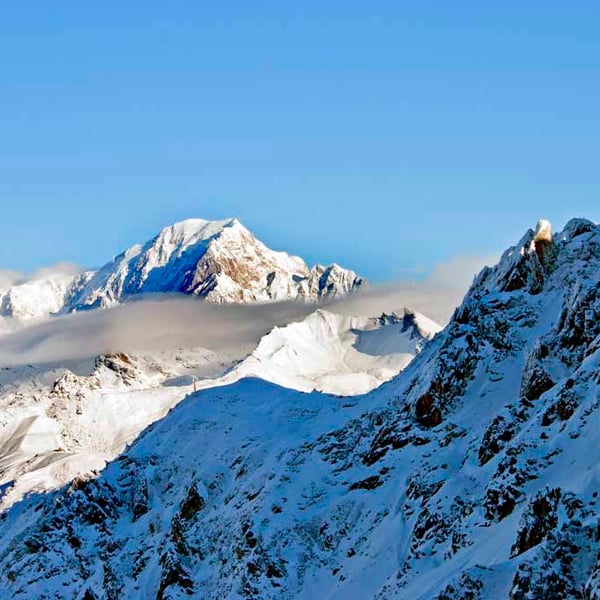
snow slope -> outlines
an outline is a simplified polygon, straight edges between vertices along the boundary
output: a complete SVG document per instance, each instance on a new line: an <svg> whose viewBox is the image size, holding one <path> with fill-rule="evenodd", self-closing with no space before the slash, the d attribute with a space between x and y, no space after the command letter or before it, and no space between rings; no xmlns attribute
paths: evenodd
<svg viewBox="0 0 600 600"><path fill-rule="evenodd" d="M199 348L174 350L143 356L135 356L118 353L100 356L90 361L79 361L61 365L47 365L0 369L0 470L1 506L5 507L30 491L56 488L91 469L99 469L112 459L148 425L159 419L187 393L196 388L219 384L217 379L252 348L240 348L236 353L214 352Z"/></svg>
<svg viewBox="0 0 600 600"><path fill-rule="evenodd" d="M425 347L399 376L367 395L349 398L291 391L253 378L192 394L150 427L120 456L95 477L78 479L56 492L32 495L3 513L0 523L0 589L9 597L114 598L352 598L525 599L600 598L600 571L597 564L600 547L600 476L597 459L600 442L600 226L578 218L552 239L545 224L528 232L493 268L484 268L446 328Z"/></svg>
<svg viewBox="0 0 600 600"><path fill-rule="evenodd" d="M379 318L349 317L319 309L300 322L290 324L284 327L277 327L262 339L252 354L239 364L224 380L230 382L246 377L257 377L289 388L305 391L313 390L342 395L356 395L370 391L396 375L414 358L426 341L430 340L442 327L423 316L406 309L403 317L383 315Z"/></svg>
<svg viewBox="0 0 600 600"><path fill-rule="evenodd" d="M60 312L80 290L91 276L91 273L73 273L62 270L50 271L42 275L26 281L15 284L4 290L0 290L0 317L9 317L20 320L38 319Z"/></svg>

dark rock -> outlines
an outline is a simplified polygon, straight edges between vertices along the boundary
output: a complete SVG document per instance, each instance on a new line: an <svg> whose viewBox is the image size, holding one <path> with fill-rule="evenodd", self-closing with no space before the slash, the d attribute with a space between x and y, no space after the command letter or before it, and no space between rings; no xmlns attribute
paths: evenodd
<svg viewBox="0 0 600 600"><path fill-rule="evenodd" d="M205 499L199 494L195 484L192 484L188 490L185 498L181 503L179 511L183 519L188 520L192 519L197 513L205 507L206 503Z"/></svg>
<svg viewBox="0 0 600 600"><path fill-rule="evenodd" d="M169 550L162 554L159 560L161 567L161 576L159 586L155 600L164 600L166 591L171 587L178 587L188 595L193 595L193 582L185 570L180 560L174 552Z"/></svg>
<svg viewBox="0 0 600 600"><path fill-rule="evenodd" d="M555 383L547 372L539 364L529 371L525 373L521 388L521 395L526 399L530 401L537 400L544 393L553 387Z"/></svg>
<svg viewBox="0 0 600 600"><path fill-rule="evenodd" d="M371 490L375 489L383 484L384 482L379 475L374 475L353 483L350 485L349 490L359 490L357 489Z"/></svg>
<svg viewBox="0 0 600 600"><path fill-rule="evenodd" d="M484 435L478 452L479 464L484 465L495 456L499 453L512 438L515 432L515 427L513 423L509 421L502 415L496 415L488 427Z"/></svg>
<svg viewBox="0 0 600 600"><path fill-rule="evenodd" d="M141 476L136 482L133 489L132 496L132 507L133 521L136 521L148 511L148 484L145 476Z"/></svg>
<svg viewBox="0 0 600 600"><path fill-rule="evenodd" d="M560 488L555 488L538 494L527 508L523 516L521 527L517 535L517 539L511 550L511 557L515 557L523 553L541 543L550 530L554 529L558 522L557 509L561 496L561 492Z"/></svg>

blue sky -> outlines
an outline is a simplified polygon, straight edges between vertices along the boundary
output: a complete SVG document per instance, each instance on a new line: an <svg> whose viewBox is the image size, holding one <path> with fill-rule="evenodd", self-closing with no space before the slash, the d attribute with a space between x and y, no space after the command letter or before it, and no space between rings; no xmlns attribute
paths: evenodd
<svg viewBox="0 0 600 600"><path fill-rule="evenodd" d="M543 215L561 226L571 215L600 220L600 35L600 5L596 2L406 2L396 1L210 2L24 2L2 6L0 30L0 267L26 271L63 260L94 267L133 243L147 239L166 224L189 217L218 218L237 216L268 245L303 255L310 262L338 261L378 281L399 278L429 271L437 263L463 254L486 255L500 251Z"/></svg>

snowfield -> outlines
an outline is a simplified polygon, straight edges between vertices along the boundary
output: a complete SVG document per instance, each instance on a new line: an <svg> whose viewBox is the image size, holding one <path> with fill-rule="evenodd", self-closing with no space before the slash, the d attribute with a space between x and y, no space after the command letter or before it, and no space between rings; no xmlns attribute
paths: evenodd
<svg viewBox="0 0 600 600"><path fill-rule="evenodd" d="M90 470L102 468L107 460L112 459L149 424L161 418L193 387L193 380L204 377L195 387L210 385L214 378L226 371L240 356L217 354L204 349L182 350L152 356L134 357L124 354L105 355L91 361L80 361L66 365L50 365L0 369L0 482L3 492L0 506L8 506L30 491L55 488Z"/></svg>
<svg viewBox="0 0 600 600"><path fill-rule="evenodd" d="M255 377L297 390L310 392L314 390L339 395L356 395L370 391L396 375L405 368L428 340L441 330L440 326L422 315L406 310L402 318L395 315L383 315L379 318L349 317L319 309L301 321L276 328L262 339L252 354L239 364L225 380L229 382L246 377Z"/></svg>
<svg viewBox="0 0 600 600"><path fill-rule="evenodd" d="M53 401L43 396L55 373L3 370L2 389L13 390L2 406L22 412L19 426L5 429L6 469L19 469L25 455L35 464L47 445L60 443L62 422L89 419L90 444L98 442L99 453L115 451L94 424L103 422L120 445L132 433L130 418L147 400L135 399L136 389L179 390L170 400L146 405L147 427L102 470L77 477L57 489L20 496L21 475L7 475L2 486L5 509L0 520L0 588L8 598L292 598L509 599L600 598L600 470L600 225L576 218L556 235L545 221L505 252L496 267L483 269L445 329L436 335L425 319L412 313L375 320L340 317L319 309L304 320L270 332L242 361L231 356L228 372L193 383L202 358L104 356L85 368L75 366L52 386ZM412 347L417 354L398 376L363 395L343 396L303 390L367 384L371 377L385 379ZM111 397L127 386L131 390L124 410ZM204 366L218 370L227 361L208 355ZM86 438L73 424L73 441ZM199 389L212 378L223 384Z"/></svg>

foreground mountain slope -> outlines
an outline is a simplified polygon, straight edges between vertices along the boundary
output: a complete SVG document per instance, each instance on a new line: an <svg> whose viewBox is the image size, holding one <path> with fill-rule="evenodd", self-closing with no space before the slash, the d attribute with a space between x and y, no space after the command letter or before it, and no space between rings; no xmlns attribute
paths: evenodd
<svg viewBox="0 0 600 600"><path fill-rule="evenodd" d="M600 415L600 226L578 218L553 239L544 222L504 254L498 266L482 271L446 329L434 338L399 377L368 395L351 399L293 392L253 379L191 395L145 433L95 479L77 481L55 493L31 496L4 513L0 526L0 588L13 597L131 598L195 596L213 598L600 598L600 571L597 566L600 543L600 475L597 464Z"/></svg>

